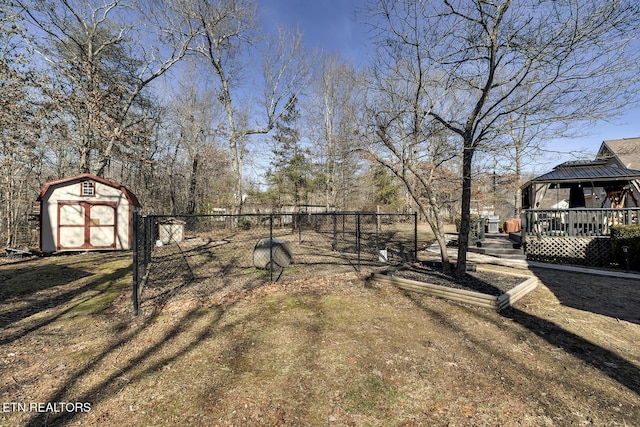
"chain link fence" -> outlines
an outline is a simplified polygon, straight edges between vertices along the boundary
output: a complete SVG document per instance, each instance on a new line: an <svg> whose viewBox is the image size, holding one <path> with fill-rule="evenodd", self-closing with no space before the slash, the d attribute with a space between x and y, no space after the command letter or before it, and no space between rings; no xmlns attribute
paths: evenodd
<svg viewBox="0 0 640 427"><path fill-rule="evenodd" d="M413 214L385 214L350 212L329 213L258 214L236 215L155 215L141 216L135 212L133 220L133 304L136 315L143 300L160 304L170 296L182 290L194 293L196 297L209 295L221 291L248 289L267 282L294 280L338 274L415 260L417 249L417 216Z"/></svg>

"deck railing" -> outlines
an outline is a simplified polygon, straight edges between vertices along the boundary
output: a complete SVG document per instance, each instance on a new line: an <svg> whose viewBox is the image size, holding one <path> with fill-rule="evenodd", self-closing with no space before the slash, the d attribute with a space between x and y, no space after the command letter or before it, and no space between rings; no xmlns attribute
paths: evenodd
<svg viewBox="0 0 640 427"><path fill-rule="evenodd" d="M603 208L579 208L575 209L546 209L524 210L521 216L523 237L530 236L581 236L590 237L609 236L612 225L625 224L638 224L640 216L640 208L611 209Z"/></svg>

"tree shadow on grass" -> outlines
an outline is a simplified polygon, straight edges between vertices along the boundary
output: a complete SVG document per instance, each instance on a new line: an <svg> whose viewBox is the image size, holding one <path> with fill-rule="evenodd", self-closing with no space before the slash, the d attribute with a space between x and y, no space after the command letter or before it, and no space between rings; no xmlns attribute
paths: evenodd
<svg viewBox="0 0 640 427"><path fill-rule="evenodd" d="M20 267L14 267L12 263L10 267L5 265L0 271L0 297L4 300L16 297L26 297L39 291L66 285L74 281L90 275L87 271L63 265L50 264L37 266L29 265L20 265Z"/></svg>
<svg viewBox="0 0 640 427"><path fill-rule="evenodd" d="M143 289L143 299L154 303L158 310L162 308L173 295L197 286L208 279L217 279L218 285L209 291L218 291L233 284L234 278L246 274L246 270L255 270L243 257L237 255L238 250L230 245L228 241L214 241L207 239L200 244L190 247L183 245L175 244L164 249L161 255L152 257L152 263L149 269L149 277ZM268 272L264 274L254 276L259 284L266 283L268 278Z"/></svg>
<svg viewBox="0 0 640 427"><path fill-rule="evenodd" d="M640 369L620 356L562 328L553 322L527 313L513 307L500 311L500 315L513 321L529 330L553 346L561 349L572 356L581 360L600 371L604 374L635 393L640 395ZM426 306L411 292L405 292L406 296L416 305L455 332L464 334L465 338L475 343L488 352L494 353L496 349L491 348L490 344L471 335L446 316L446 310L434 310ZM538 372L527 365L521 366L524 375L536 376ZM486 316L479 311L480 315L488 321L496 317L487 312ZM505 354L505 362L509 356ZM511 363L518 363L513 359ZM496 323L495 328L500 327Z"/></svg>
<svg viewBox="0 0 640 427"><path fill-rule="evenodd" d="M553 322L530 314L513 307L500 311L501 315L512 320L528 329L552 345L559 348L599 370L603 373L636 393L640 395L640 369L620 356L589 341L565 329ZM625 295L638 295L640 288L629 280L613 285L607 280L594 280L590 287L581 287L580 278L585 278L584 274L573 274L559 276L557 271L542 269L534 269L535 274L556 296L564 305L614 317L623 317L627 320L637 322L637 312L638 302L635 297L626 299ZM614 303L609 304L600 302L608 294ZM610 296L619 291L615 297Z"/></svg>
<svg viewBox="0 0 640 427"><path fill-rule="evenodd" d="M78 384L108 357L128 342L137 338L154 323L152 318L148 319L147 323L133 333L124 335L95 357L81 369L77 371L61 385L56 388L56 390L48 400L54 402L74 401L79 402L89 402L92 406L115 394L122 386L119 379L131 375L127 383L140 377L147 373L159 370L165 365L185 354L199 344L202 340L211 335L213 329L220 317L198 333L191 341L172 356L160 359L141 372L135 372L141 365L160 352L163 347L190 328L197 319L203 315L202 311L194 309L185 314L176 325L175 325L152 345L130 360L126 366L111 373L80 396L69 397L68 391ZM68 425L81 412L71 412L58 414L45 412L34 413L32 418L23 425L33 427L45 425L50 426L59 426Z"/></svg>
<svg viewBox="0 0 640 427"><path fill-rule="evenodd" d="M228 334L240 325L244 325L259 319L263 320L274 314L269 311L273 308L266 305L256 312L245 313L222 322L225 314L236 306L241 297L211 308L199 307L181 313L180 318L168 329L151 341L144 335L157 325L158 314L155 313L144 319L144 323L133 332L123 334L105 349L93 357L62 384L58 385L47 401L54 402L90 402L93 408L100 403L113 398L126 387L162 371L167 366L181 359L197 349L207 340L222 334ZM224 385L220 385L219 389L223 390L231 386L243 373L244 358L256 339L250 335L238 337L226 348L219 349L223 365L230 369L223 378ZM102 370L101 365L116 354L120 354L122 348L132 342L139 342L142 348L139 353L123 362L123 366L113 366L118 369L107 371L99 381L93 382L92 386L77 396L70 391L77 387L87 378ZM23 425L33 427L44 425L53 426L69 425L82 413L76 412L66 413L36 413Z"/></svg>
<svg viewBox="0 0 640 427"><path fill-rule="evenodd" d="M640 325L640 284L633 279L614 278L588 275L583 273L574 273L541 268L531 268L532 272L538 277L563 305L581 310L635 323Z"/></svg>
<svg viewBox="0 0 640 427"><path fill-rule="evenodd" d="M552 345L562 349L569 354L582 360L629 389L640 396L640 369L620 356L589 341L573 333L568 331L551 321L537 317L512 307L500 312L505 317L511 319L537 335Z"/></svg>
<svg viewBox="0 0 640 427"><path fill-rule="evenodd" d="M94 290L104 284L117 281L123 278L130 273L130 267L127 266L119 269L110 274L101 276L79 287L58 294L52 297L46 295L39 298L32 298L32 300L28 305L2 313L0 320L0 327L5 328L12 324L28 318L36 314L46 310L62 306L73 301L78 297L87 292ZM0 334L0 345L10 343L55 321L83 304L108 292L109 288L105 288L96 293L92 293L82 298L63 310L42 319L34 320L23 327L18 327L16 331L8 334L4 333Z"/></svg>

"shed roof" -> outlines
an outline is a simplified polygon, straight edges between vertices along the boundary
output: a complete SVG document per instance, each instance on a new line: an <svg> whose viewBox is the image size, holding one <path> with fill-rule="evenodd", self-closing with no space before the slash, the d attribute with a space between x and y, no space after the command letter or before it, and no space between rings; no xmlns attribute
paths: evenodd
<svg viewBox="0 0 640 427"><path fill-rule="evenodd" d="M80 182L86 180L92 180L117 189L121 190L131 205L138 207L141 206L136 195L123 185L89 173L85 173L77 175L63 178L45 183L37 199L39 201L44 198L49 189L70 184L76 182Z"/></svg>

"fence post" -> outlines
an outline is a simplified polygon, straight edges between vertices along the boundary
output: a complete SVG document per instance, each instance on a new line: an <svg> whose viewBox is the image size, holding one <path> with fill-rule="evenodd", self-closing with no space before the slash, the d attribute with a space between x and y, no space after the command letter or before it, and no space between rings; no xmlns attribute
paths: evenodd
<svg viewBox="0 0 640 427"><path fill-rule="evenodd" d="M333 224L333 234L332 249L333 251L337 251L337 216L335 210L332 214Z"/></svg>
<svg viewBox="0 0 640 427"><path fill-rule="evenodd" d="M139 311L138 289L139 285L139 269L138 265L139 259L138 249L139 231L139 213L134 208L132 218L132 242L131 242L133 258L132 263L132 296L131 294L133 309L133 314L137 316Z"/></svg>
<svg viewBox="0 0 640 427"><path fill-rule="evenodd" d="M269 264L270 274L270 282L273 282L273 213L270 213L269 218L269 236L270 260Z"/></svg>
<svg viewBox="0 0 640 427"><path fill-rule="evenodd" d="M302 242L302 223L301 225L302 220L302 216L300 212L299 211L296 215L298 228L298 243L301 244Z"/></svg>
<svg viewBox="0 0 640 427"><path fill-rule="evenodd" d="M361 254L360 235L361 231L360 226L360 213L359 211L356 215L356 239L357 261L357 270L360 271L361 261Z"/></svg>
<svg viewBox="0 0 640 427"><path fill-rule="evenodd" d="M375 242L376 256L379 256L379 250L382 249L379 242L380 238L381 227L380 226L380 215L381 214L377 213L375 215L376 227Z"/></svg>
<svg viewBox="0 0 640 427"><path fill-rule="evenodd" d="M414 213L414 261L418 263L418 215L417 211L415 212Z"/></svg>
<svg viewBox="0 0 640 427"><path fill-rule="evenodd" d="M149 265L151 261L151 254L155 236L153 224L155 223L154 217L148 215L143 217L144 219L144 229L143 233L144 239L144 262L145 266Z"/></svg>

